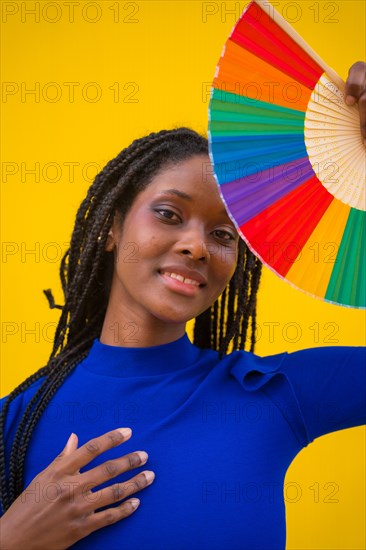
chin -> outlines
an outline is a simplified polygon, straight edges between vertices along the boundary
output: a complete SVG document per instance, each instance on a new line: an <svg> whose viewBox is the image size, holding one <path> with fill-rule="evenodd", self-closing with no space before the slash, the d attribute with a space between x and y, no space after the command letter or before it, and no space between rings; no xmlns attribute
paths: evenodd
<svg viewBox="0 0 366 550"><path fill-rule="evenodd" d="M181 324L186 323L195 318L201 313L201 311L195 312L185 312L174 310L169 311L164 311L158 312L155 316L161 321L165 323L177 324Z"/></svg>

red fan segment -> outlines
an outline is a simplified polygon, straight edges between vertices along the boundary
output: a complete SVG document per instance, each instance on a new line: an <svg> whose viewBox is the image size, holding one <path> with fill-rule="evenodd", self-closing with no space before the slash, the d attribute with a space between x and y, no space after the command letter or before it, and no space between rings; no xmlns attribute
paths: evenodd
<svg viewBox="0 0 366 550"><path fill-rule="evenodd" d="M314 175L309 180L241 226L241 230L247 239L258 252L264 261L282 276L284 277L295 262L302 249L334 198L324 187Z"/></svg>
<svg viewBox="0 0 366 550"><path fill-rule="evenodd" d="M260 8L258 4L253 3L248 6L244 16L237 24L231 36L231 40L242 46L287 74L311 89L313 89L324 71L286 32L279 27L265 11ZM258 36L261 35L261 44L258 43Z"/></svg>

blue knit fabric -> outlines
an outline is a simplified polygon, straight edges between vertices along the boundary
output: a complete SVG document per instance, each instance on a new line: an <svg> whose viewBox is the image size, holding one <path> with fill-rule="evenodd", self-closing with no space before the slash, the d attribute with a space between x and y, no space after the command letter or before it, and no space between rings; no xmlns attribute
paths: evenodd
<svg viewBox="0 0 366 550"><path fill-rule="evenodd" d="M100 456L81 471L86 470L108 460L136 450L146 450L150 456L146 465L119 476L100 487L127 480L144 469L154 470L156 477L153 484L136 495L141 499L140 507L130 517L93 533L73 546L77 550L123 549L156 550L284 550L286 540L285 511L283 488L286 471L297 453L315 438L330 432L366 423L366 361L364 348L338 347L315 348L261 358L249 352L234 352L220 360L216 351L198 349L185 335L178 340L164 345L145 348L122 348L103 344L95 340L88 356L69 376L53 398L36 427L26 459L26 485L61 452L71 432L78 434L80 446L92 438L119 427L132 427L133 433L130 440ZM40 379L13 402L7 419L6 440L8 452L20 417L31 397L41 383Z"/></svg>

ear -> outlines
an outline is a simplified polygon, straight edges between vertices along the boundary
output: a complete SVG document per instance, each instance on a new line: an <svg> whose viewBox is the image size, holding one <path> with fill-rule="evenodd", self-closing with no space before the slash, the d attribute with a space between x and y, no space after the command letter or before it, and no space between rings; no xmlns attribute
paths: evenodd
<svg viewBox="0 0 366 550"><path fill-rule="evenodd" d="M113 221L112 225L108 233L108 234L105 246L105 251L112 252L117 245L120 231L120 221L117 215L115 215Z"/></svg>
<svg viewBox="0 0 366 550"><path fill-rule="evenodd" d="M111 228L108 233L108 234L105 246L105 251L111 252L112 251L113 251L115 245L115 241L114 236L113 229Z"/></svg>

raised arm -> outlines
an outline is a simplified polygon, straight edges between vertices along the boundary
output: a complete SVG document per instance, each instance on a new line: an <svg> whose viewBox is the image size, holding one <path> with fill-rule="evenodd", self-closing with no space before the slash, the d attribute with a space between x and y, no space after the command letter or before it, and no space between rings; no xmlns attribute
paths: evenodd
<svg viewBox="0 0 366 550"><path fill-rule="evenodd" d="M307 434L307 438L309 442L322 435L342 429L366 424L366 347L323 347L321 348L313 348L287 354L281 366L281 371L285 373L297 399Z"/></svg>

